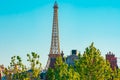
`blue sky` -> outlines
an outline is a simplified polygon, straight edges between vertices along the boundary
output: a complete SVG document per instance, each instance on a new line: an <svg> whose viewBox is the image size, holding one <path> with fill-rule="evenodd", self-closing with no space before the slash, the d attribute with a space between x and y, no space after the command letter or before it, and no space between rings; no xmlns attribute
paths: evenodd
<svg viewBox="0 0 120 80"><path fill-rule="evenodd" d="M86 47L87 47L93 42L98 49L100 49L102 55L105 56L106 53L110 51L114 53L117 57L120 57L120 36L119 38L120 32L120 1L118 0L58 0L59 10L59 18L60 38L60 46L62 51L63 49L65 56L69 55L72 49L76 49L82 53L83 53ZM10 60L11 56L16 55L17 55L21 56L25 64L29 64L26 61L26 54L31 52L35 52L39 54L41 57L41 61L43 65L44 66L45 66L47 61L50 47L53 16L53 8L54 0L0 0L0 55L1 53L0 60L0 64L4 64L5 66L9 65ZM120 63L120 59L118 59L119 64Z"/></svg>

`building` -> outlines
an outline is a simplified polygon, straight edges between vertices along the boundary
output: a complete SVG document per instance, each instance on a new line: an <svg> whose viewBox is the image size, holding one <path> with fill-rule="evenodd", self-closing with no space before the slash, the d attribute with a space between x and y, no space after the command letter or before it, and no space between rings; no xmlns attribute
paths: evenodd
<svg viewBox="0 0 120 80"><path fill-rule="evenodd" d="M4 65L0 65L0 80L2 79L3 75L3 73L5 69Z"/></svg>
<svg viewBox="0 0 120 80"><path fill-rule="evenodd" d="M108 52L106 55L106 60L108 60L113 71L115 68L118 68L117 61L117 57L115 57L115 56L112 52Z"/></svg>
<svg viewBox="0 0 120 80"><path fill-rule="evenodd" d="M72 50L71 53L72 54L68 56L67 55L66 62L70 67L70 65L74 66L74 61L78 59L78 51L76 50Z"/></svg>

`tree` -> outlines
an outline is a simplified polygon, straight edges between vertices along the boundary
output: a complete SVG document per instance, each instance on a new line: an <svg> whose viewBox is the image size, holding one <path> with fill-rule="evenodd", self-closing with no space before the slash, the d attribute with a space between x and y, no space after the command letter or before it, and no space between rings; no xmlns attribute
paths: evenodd
<svg viewBox="0 0 120 80"><path fill-rule="evenodd" d="M114 76L113 74L113 80L120 80L120 69L118 68L119 69L116 68L113 72Z"/></svg>
<svg viewBox="0 0 120 80"><path fill-rule="evenodd" d="M63 61L62 57L57 57L59 58L56 58L55 68L53 69L50 68L49 70L48 68L47 75L48 80L79 80L80 76L77 72L76 73L72 67L68 67L68 65L64 62ZM52 74L52 75L51 76L51 74Z"/></svg>
<svg viewBox="0 0 120 80"><path fill-rule="evenodd" d="M79 58L75 63L75 65L76 69L75 69L80 75L80 79L83 80L103 80L107 79L105 80L112 79L112 77L110 76L114 75L110 73L112 73L112 69L110 67L109 61L108 63L101 55L101 52L97 49L94 47L93 43L88 47L87 47L83 55L81 56L79 56Z"/></svg>
<svg viewBox="0 0 120 80"><path fill-rule="evenodd" d="M27 54L28 59L26 60L29 62L30 62L31 69L32 71L32 76L31 74L33 80L34 79L40 80L40 75L41 71L42 67L41 69L41 64L39 60L39 55L34 52L32 52L30 56L30 54Z"/></svg>
<svg viewBox="0 0 120 80"><path fill-rule="evenodd" d="M68 69L68 75L67 73L68 77L68 80L80 80L80 74L79 73L75 71L74 67L70 66Z"/></svg>
<svg viewBox="0 0 120 80"><path fill-rule="evenodd" d="M55 72L54 74L54 69L50 68L48 68L46 75L46 80L55 80L55 74L54 76Z"/></svg>
<svg viewBox="0 0 120 80"><path fill-rule="evenodd" d="M17 80L18 79L23 80L27 78L27 74L25 73L26 69L25 65L23 64L20 56L15 56L11 57L10 67L9 65L7 70L7 67L4 72L7 77L7 80Z"/></svg>
<svg viewBox="0 0 120 80"><path fill-rule="evenodd" d="M30 54L32 55L28 54L27 55L28 58L27 61L30 62L31 66L31 71L32 71L30 74L26 67L22 62L22 60L20 56L15 56L11 57L10 67L9 65L7 69L6 67L4 72L5 76L6 74L7 80L32 80L33 79L34 80L40 80L41 65L40 61L39 60L39 55L33 52ZM32 77L32 79L30 78Z"/></svg>
<svg viewBox="0 0 120 80"><path fill-rule="evenodd" d="M57 57L59 58L56 58L55 68L54 71L55 75L55 79L60 80L66 80L68 69L68 65L67 64L63 62L62 57Z"/></svg>

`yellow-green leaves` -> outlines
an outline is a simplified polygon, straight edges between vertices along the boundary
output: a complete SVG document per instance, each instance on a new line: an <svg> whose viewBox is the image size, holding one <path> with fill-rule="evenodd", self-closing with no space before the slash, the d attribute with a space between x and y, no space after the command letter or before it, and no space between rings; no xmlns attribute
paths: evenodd
<svg viewBox="0 0 120 80"><path fill-rule="evenodd" d="M80 56L82 57L77 60L79 61L76 61L75 66L76 66L76 70L80 75L80 79L83 80L102 80L106 79L108 79L106 80L111 79L111 74L112 70L111 69L109 64L108 66L108 64L104 58L99 54L101 54L99 50L94 47L93 42L89 47L88 46L84 52L83 56Z"/></svg>

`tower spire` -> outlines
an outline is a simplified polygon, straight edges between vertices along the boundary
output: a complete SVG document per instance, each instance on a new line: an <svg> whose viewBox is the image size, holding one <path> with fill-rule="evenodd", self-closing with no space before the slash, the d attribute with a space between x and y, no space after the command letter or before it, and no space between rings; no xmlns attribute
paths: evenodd
<svg viewBox="0 0 120 80"><path fill-rule="evenodd" d="M56 0L55 0L54 7L54 8L58 8L58 5Z"/></svg>

